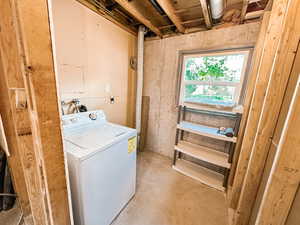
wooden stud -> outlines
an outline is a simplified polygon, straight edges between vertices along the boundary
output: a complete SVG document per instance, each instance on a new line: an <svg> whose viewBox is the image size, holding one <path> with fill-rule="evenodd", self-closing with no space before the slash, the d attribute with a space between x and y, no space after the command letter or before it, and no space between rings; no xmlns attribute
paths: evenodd
<svg viewBox="0 0 300 225"><path fill-rule="evenodd" d="M158 3L162 8L171 20L176 26L178 30L182 33L186 32L185 31L185 28L183 27L181 19L176 15L175 10L170 0L157 0Z"/></svg>
<svg viewBox="0 0 300 225"><path fill-rule="evenodd" d="M299 134L300 120L299 116L300 112L300 79L298 82L283 130L275 158L274 162L263 198L255 225L280 225L285 224L291 206L300 182L300 143Z"/></svg>
<svg viewBox="0 0 300 225"><path fill-rule="evenodd" d="M142 111L141 128L140 146L140 150L143 151L145 150L147 140L148 124L149 119L150 101L150 97L148 96L143 96L142 99Z"/></svg>
<svg viewBox="0 0 300 225"><path fill-rule="evenodd" d="M49 16L47 0L40 0L33 2L29 0L18 1L12 0L16 6L17 13L20 32L19 37L24 56L24 61L25 71L24 76L25 86L28 95L29 111L32 128L32 134L34 138L37 150L36 154L39 159L40 168L46 192L46 199L48 207L48 216L51 224L67 225L71 223L69 203L68 198L63 145L62 141L59 102L58 98L54 68L51 35L50 31ZM47 91L47 95L45 97L45 91Z"/></svg>
<svg viewBox="0 0 300 225"><path fill-rule="evenodd" d="M12 175L14 187L18 197L18 201L22 211L24 218L30 217L32 213L31 210L29 198L26 185L25 176L22 164L21 155L22 151L19 147L18 143L16 141L17 138L15 125L13 121L14 121L13 113L10 109L11 106L9 100L9 91L5 77L3 65L3 60L1 60L0 63L0 106L1 104L0 113L3 121L3 125L6 135L8 147L10 152L10 156L8 158L8 162ZM2 19L0 22L1 25L1 22L6 17L2 16ZM0 3L1 11L3 4ZM30 224L34 224L32 220ZM3 59L0 55L0 59ZM0 32L1 36L3 34ZM12 79L14 76L11 76ZM13 62L10 63L13 64Z"/></svg>
<svg viewBox="0 0 300 225"><path fill-rule="evenodd" d="M253 55L253 60L251 64L251 68L249 73L247 86L244 103L244 109L242 118L239 130L237 145L236 146L229 179L229 185L232 186L233 184L233 179L236 178L235 184L231 194L232 194L231 198L230 207L232 208L236 208L239 194L241 194L235 188L242 186L243 177L237 173L235 177L235 174L242 144L244 139L245 129L247 121L251 103L252 98L254 90L261 59L263 52L263 48L270 17L270 12L266 12L264 15L261 26L260 31ZM237 170L240 171L240 169Z"/></svg>
<svg viewBox="0 0 300 225"><path fill-rule="evenodd" d="M190 10L194 10L196 8L200 8L201 6L201 4L198 4L185 8L175 10L175 13L178 14L190 11Z"/></svg>
<svg viewBox="0 0 300 225"><path fill-rule="evenodd" d="M200 2L202 9L203 14L207 28L210 29L212 26L212 20L210 12L210 8L209 10L207 0L200 0Z"/></svg>
<svg viewBox="0 0 300 225"><path fill-rule="evenodd" d="M160 37L162 37L162 34L158 28L152 24L152 22L145 17L129 2L125 0L117 0L115 1L119 4L134 17L140 22L150 29L151 30L157 35Z"/></svg>
<svg viewBox="0 0 300 225"><path fill-rule="evenodd" d="M261 67L269 64L267 83L266 90L264 94L263 104L261 107L261 113L259 113L259 122L256 129L256 134L252 137L254 140L250 147L251 154L240 196L236 214L234 220L234 225L247 225L249 221L261 179L268 154L270 145L270 141L275 129L277 120L292 67L298 45L300 32L300 19L299 15L300 9L300 3L296 0L279 0L273 3L275 3L271 14L269 32L272 33L272 30L276 31L279 41L274 43L268 43L275 40L274 38L266 44L273 44L268 47L275 48L275 57L270 58L268 54ZM256 92L253 99L255 104ZM277 27L271 27L276 24L277 24ZM258 113L252 113L252 115L257 114ZM279 25L276 23L282 23ZM261 68L261 73L263 68ZM263 73L258 74L262 75Z"/></svg>
<svg viewBox="0 0 300 225"><path fill-rule="evenodd" d="M43 225L52 225L56 224L67 225L71 224L69 210L62 142L56 85L51 44L48 9L47 0L40 0L33 2L27 0L21 1L9 0L0 2L0 13L3 17L0 21L1 31L0 39L1 65L1 88L7 98L3 99L2 94L0 101L6 104L4 115L4 124L8 130L8 143L12 154L19 157L25 179L25 185L29 200L34 224ZM16 103L16 91L20 89L25 90L28 106L19 108ZM18 194L22 199L24 194L17 189ZM14 153L15 149L19 151L19 156ZM28 212L24 213L24 207L21 205L25 217ZM32 224L28 219L23 219ZM16 178L14 172L12 177Z"/></svg>
<svg viewBox="0 0 300 225"><path fill-rule="evenodd" d="M243 0L243 4L241 12L241 16L240 21L242 24L244 22L247 11L248 6L249 2L249 0Z"/></svg>
<svg viewBox="0 0 300 225"><path fill-rule="evenodd" d="M231 207L236 210L242 186L245 176L250 157L251 151L255 136L263 104L264 97L266 93L266 89L268 84L268 80L270 73L272 70L273 60L277 52L277 47L279 43L280 39L280 34L282 31L282 22L284 19L284 15L283 13L278 16L272 11L265 38L264 43L262 49L262 54L257 72L257 78L255 82L255 87L247 120L243 141L241 146L240 155L234 180L232 190L232 194ZM276 3L277 6L275 10L280 9ZM285 4L280 1L281 5Z"/></svg>

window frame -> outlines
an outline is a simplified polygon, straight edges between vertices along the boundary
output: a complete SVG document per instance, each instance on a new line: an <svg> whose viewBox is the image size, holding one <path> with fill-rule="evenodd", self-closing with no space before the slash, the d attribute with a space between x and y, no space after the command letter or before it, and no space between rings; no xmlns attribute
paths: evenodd
<svg viewBox="0 0 300 225"><path fill-rule="evenodd" d="M179 105L187 105L206 106L218 108L233 108L238 105L242 105L244 97L244 91L248 78L247 78L250 62L252 57L253 47L246 47L244 48L239 48L227 49L204 51L181 51L179 59L179 73L178 88L177 101ZM242 73L240 78L240 82L235 82L219 81L213 82L203 81L189 80L185 80L185 72L186 60L189 58L208 56L214 56L229 55L232 54L245 54L245 59L243 65ZM236 88L234 98L234 104L232 107L219 104L209 104L198 102L189 101L185 101L185 85L189 84L200 85L209 85L230 86Z"/></svg>

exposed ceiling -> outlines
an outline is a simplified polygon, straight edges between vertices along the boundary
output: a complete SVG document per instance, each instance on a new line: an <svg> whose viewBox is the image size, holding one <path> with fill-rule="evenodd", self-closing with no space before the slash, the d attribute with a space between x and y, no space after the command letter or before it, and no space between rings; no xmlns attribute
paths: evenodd
<svg viewBox="0 0 300 225"><path fill-rule="evenodd" d="M149 30L146 36L158 36L162 37L168 35L180 33L187 33L215 28L224 26L239 24L245 22L248 20L257 20L261 15L264 9L267 5L267 0L76 0L95 10L100 14L111 20L115 23L125 28L133 33L136 33L139 25L144 24ZM223 2L223 16L219 19L212 19L212 5L210 4L212 1L217 2Z"/></svg>

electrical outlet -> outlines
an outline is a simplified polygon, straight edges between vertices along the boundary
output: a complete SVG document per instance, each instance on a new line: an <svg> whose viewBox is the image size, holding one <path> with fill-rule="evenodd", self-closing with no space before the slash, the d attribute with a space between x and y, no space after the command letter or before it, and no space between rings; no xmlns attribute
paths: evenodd
<svg viewBox="0 0 300 225"><path fill-rule="evenodd" d="M110 104L114 104L115 102L115 97L114 96L110 96Z"/></svg>

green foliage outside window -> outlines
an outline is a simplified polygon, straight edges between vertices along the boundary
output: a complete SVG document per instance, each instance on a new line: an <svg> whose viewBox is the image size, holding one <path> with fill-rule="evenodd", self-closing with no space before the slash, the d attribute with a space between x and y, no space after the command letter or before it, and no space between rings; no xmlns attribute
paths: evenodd
<svg viewBox="0 0 300 225"><path fill-rule="evenodd" d="M228 56L204 56L206 57L201 57L201 61L194 58L189 58L186 62L185 69L185 80L204 81L211 82L212 85L206 86L203 90L204 93L200 94L195 93L198 87L197 85L186 85L185 93L187 98L192 99L199 100L206 103L220 102L233 102L233 91L232 87L222 86L213 85L213 81L223 81L230 82L235 81L235 76L237 71L229 69L226 62ZM215 93L212 96L211 93Z"/></svg>

